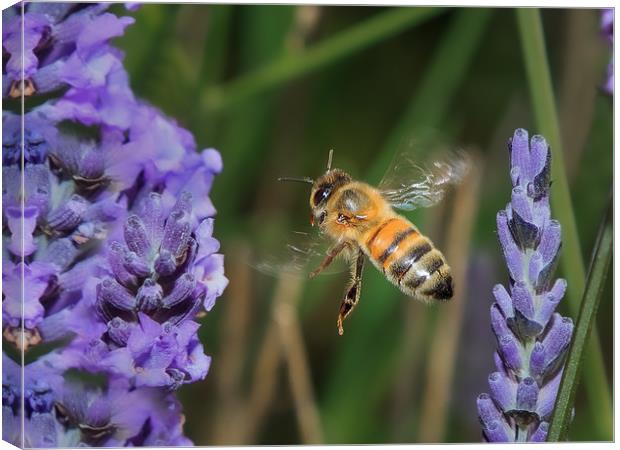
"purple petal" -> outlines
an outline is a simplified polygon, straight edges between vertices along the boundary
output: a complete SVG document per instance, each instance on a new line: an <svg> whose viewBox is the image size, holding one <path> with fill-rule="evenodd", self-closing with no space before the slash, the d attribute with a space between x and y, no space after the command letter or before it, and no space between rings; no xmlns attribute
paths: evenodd
<svg viewBox="0 0 620 450"><path fill-rule="evenodd" d="M185 249L188 241L191 235L190 224L190 217L188 213L181 211L174 211L168 218L166 222L161 248L170 252L170 254L176 257L180 256Z"/></svg>
<svg viewBox="0 0 620 450"><path fill-rule="evenodd" d="M545 366L545 362L546 356L545 349L542 343L536 342L532 351L530 358L530 372L536 377L542 377Z"/></svg>
<svg viewBox="0 0 620 450"><path fill-rule="evenodd" d="M549 423L544 421L539 424L539 425L535 431L531 436L529 440L531 442L546 442L547 435L549 428Z"/></svg>
<svg viewBox="0 0 620 450"><path fill-rule="evenodd" d="M160 250L160 252L156 260L155 259L154 267L158 274L165 276L172 274L176 269L176 260L170 252L166 250Z"/></svg>
<svg viewBox="0 0 620 450"><path fill-rule="evenodd" d="M520 382L517 391L516 397L517 403L517 409L529 411L534 412L536 408L537 401L539 389L537 384L535 380L531 377L527 377Z"/></svg>
<svg viewBox="0 0 620 450"><path fill-rule="evenodd" d="M495 402L501 407L503 411L508 411L515 408L516 394L517 385L508 378L504 376L499 372L495 372L490 375L488 379L491 395Z"/></svg>
<svg viewBox="0 0 620 450"><path fill-rule="evenodd" d="M478 413L481 420L485 426L488 426L491 422L503 420L503 414L499 411L489 395L489 394L484 393L479 395L477 399L477 403Z"/></svg>
<svg viewBox="0 0 620 450"><path fill-rule="evenodd" d="M511 167L519 167L521 171L519 182L520 185L525 186L527 182L529 174L527 171L530 165L530 155L528 139L528 132L523 129L518 129L514 132L510 146L511 160Z"/></svg>
<svg viewBox="0 0 620 450"><path fill-rule="evenodd" d="M543 265L549 264L555 257L561 244L561 227L558 221L552 219L543 229L539 249L542 259Z"/></svg>
<svg viewBox="0 0 620 450"><path fill-rule="evenodd" d="M97 296L99 300L104 302L121 310L130 311L136 307L136 300L134 296L121 285L112 278L105 278L99 285Z"/></svg>
<svg viewBox="0 0 620 450"><path fill-rule="evenodd" d="M147 278L139 289L136 297L138 308L142 311L149 312L159 308L162 304L163 291L160 285L150 278Z"/></svg>
<svg viewBox="0 0 620 450"><path fill-rule="evenodd" d="M485 437L488 442L510 442L514 439L511 437L512 433L509 434L509 430L507 426L501 421L495 421L486 425L483 429L483 433Z"/></svg>
<svg viewBox="0 0 620 450"><path fill-rule="evenodd" d="M538 396L537 413L543 421L550 421L553 411L557 394L561 380L562 370L560 370L556 375L541 388Z"/></svg>
<svg viewBox="0 0 620 450"><path fill-rule="evenodd" d="M502 284L496 284L493 289L493 294L500 309L504 317L509 317L513 316L512 299Z"/></svg>
<svg viewBox="0 0 620 450"><path fill-rule="evenodd" d="M124 236L128 248L139 256L144 257L148 255L151 248L145 227L141 219L137 215L132 215L126 219L124 230Z"/></svg>
<svg viewBox="0 0 620 450"><path fill-rule="evenodd" d="M500 350L504 359L506 363L512 370L517 371L521 370L522 364L522 359L521 350L518 343L514 337L510 334L506 334L499 339Z"/></svg>
<svg viewBox="0 0 620 450"><path fill-rule="evenodd" d="M187 298L191 293L196 285L196 281L194 276L189 273L185 273L180 277L176 280L174 286L172 290L163 300L163 307L169 308L179 303Z"/></svg>
<svg viewBox="0 0 620 450"><path fill-rule="evenodd" d="M528 289L528 285L522 281L517 281L512 289L512 295L514 307L516 309L523 314L526 318L530 319L534 319L534 305L532 296Z"/></svg>
<svg viewBox="0 0 620 450"><path fill-rule="evenodd" d="M551 291L543 295L541 301L537 314L536 320L544 326L545 326L556 309L564 294L567 286L565 279L557 279Z"/></svg>
<svg viewBox="0 0 620 450"><path fill-rule="evenodd" d="M162 239L163 235L165 220L160 194L152 192L143 200L141 215L148 238L153 244L153 246L158 247Z"/></svg>
<svg viewBox="0 0 620 450"><path fill-rule="evenodd" d="M546 352L547 364L551 363L558 358L560 358L568 347L571 339L573 328L573 321L569 318L560 316L556 312L553 316L551 323L551 327L547 333L543 342Z"/></svg>

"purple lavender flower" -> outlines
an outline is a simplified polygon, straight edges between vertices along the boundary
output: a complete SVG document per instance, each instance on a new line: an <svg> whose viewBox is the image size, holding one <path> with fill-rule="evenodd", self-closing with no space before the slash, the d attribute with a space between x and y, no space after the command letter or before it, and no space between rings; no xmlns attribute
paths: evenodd
<svg viewBox="0 0 620 450"><path fill-rule="evenodd" d="M145 388L133 389L123 378L113 378L102 385L87 382L77 376L65 378L48 356L24 367L24 404L21 403L21 373L19 365L3 354L3 439L13 443L21 442L20 411L24 413L25 429L23 447L73 447L86 445L93 446L129 446L150 445L159 446L192 445L182 434L183 417L178 402L173 395L160 389Z"/></svg>
<svg viewBox="0 0 620 450"><path fill-rule="evenodd" d="M613 48L614 10L612 9L603 9L601 14L600 25L602 36ZM610 95L613 95L614 87L614 76L613 55L607 67L607 75L606 80L602 87L603 91Z"/></svg>
<svg viewBox="0 0 620 450"><path fill-rule="evenodd" d="M549 197L551 152L544 138L537 135L528 140L527 130L517 129L509 142L512 189L511 202L497 216L498 234L510 276L509 291L499 284L493 290L495 301L491 307L491 324L499 346L494 356L497 371L489 376L489 394L483 393L477 399L479 417L482 424L484 440L492 442L524 441L545 441L562 373L564 358L570 342L573 326L572 320L554 312L565 292L567 282L562 279L552 280L561 244L561 228L559 222L550 218Z"/></svg>
<svg viewBox="0 0 620 450"><path fill-rule="evenodd" d="M11 98L47 93L48 100L26 111L24 118L3 110L3 266L2 332L6 342L25 352L36 346L45 354L25 367L25 403L21 405L20 368L3 353L3 403L5 439L31 447L98 445L119 446L192 444L183 436L180 406L171 389L205 378L211 361L197 337L199 312L210 311L227 284L218 242L213 236L215 208L208 196L214 176L223 169L220 154L212 148L198 153L193 136L155 108L134 98L122 62L123 54L108 43L134 20L105 12L109 5L46 3L33 2L3 11L3 96ZM104 385L91 386L68 375L76 371L104 375ZM87 126L89 133L75 133L69 130ZM25 425L23 443L20 428L22 412ZM25 33L22 53L21 30Z"/></svg>
<svg viewBox="0 0 620 450"><path fill-rule="evenodd" d="M3 80L3 97L8 96L13 98L50 92L68 86L77 89L91 89L105 83L110 73L122 65L119 52L109 47L108 42L110 38L121 35L125 27L133 22L133 18L125 17L119 18L112 14L104 12L110 6L106 4L83 5L75 3L33 3L20 4L3 11L3 52L7 60ZM23 25L24 34L23 52L20 37ZM24 21L20 18L22 6L24 10ZM22 68L25 74L22 80Z"/></svg>
<svg viewBox="0 0 620 450"><path fill-rule="evenodd" d="M197 226L192 209L192 196L185 190L171 208L165 208L161 194L151 192L142 202L137 214L132 214L125 220L121 239L108 241L105 260L99 262L95 276L85 285L83 301L74 311L72 328L78 336L69 359L75 361L75 365L94 371L105 371L125 377L137 386L164 386L171 388L205 378L211 359L204 354L202 346L196 337L197 323L192 320L200 309L210 310L216 297L220 295L228 281L221 272L221 255L216 254L220 244L212 237L213 218L202 219Z"/></svg>

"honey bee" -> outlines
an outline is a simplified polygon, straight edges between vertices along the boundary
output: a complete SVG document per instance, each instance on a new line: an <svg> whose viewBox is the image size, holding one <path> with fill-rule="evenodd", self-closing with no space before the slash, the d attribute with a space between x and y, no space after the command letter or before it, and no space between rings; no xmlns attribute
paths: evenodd
<svg viewBox="0 0 620 450"><path fill-rule="evenodd" d="M343 335L343 322L351 313L360 300L362 276L366 257L392 283L406 295L425 302L446 301L452 298L454 290L452 274L443 254L411 221L397 213L394 209L411 210L436 204L444 195L450 185L460 182L468 170L469 160L463 152L435 162L427 169L422 168L409 158L402 156L396 159L384 180L377 188L355 179L345 171L332 167L333 149L329 154L326 172L315 180L310 178L280 177L278 181L294 181L312 184L309 200L312 227L316 225L331 243L321 262L310 274L311 278L319 274L332 263L337 256L344 256L350 263L352 277L341 302L337 320L338 334Z"/></svg>

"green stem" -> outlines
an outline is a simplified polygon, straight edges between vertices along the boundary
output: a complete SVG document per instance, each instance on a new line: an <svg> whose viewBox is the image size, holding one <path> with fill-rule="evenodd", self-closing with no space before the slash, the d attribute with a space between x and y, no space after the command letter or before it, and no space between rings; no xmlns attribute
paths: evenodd
<svg viewBox="0 0 620 450"><path fill-rule="evenodd" d="M320 68L364 49L426 20L438 14L443 10L436 8L428 8L413 7L409 8L393 8L370 19L316 45L303 52L285 56L267 65L222 86L217 86L206 90L201 97L203 109L222 109L242 101L252 96L298 77L312 72Z"/></svg>
<svg viewBox="0 0 620 450"><path fill-rule="evenodd" d="M579 380L580 370L585 357L584 353L588 340L589 334L595 322L596 313L604 287L604 282L607 276L612 254L613 244L612 207L611 202L600 230L592 260L586 288L574 334L564 370L555 406L555 410L547 438L551 442L556 442L565 438L571 418L575 395Z"/></svg>
<svg viewBox="0 0 620 450"><path fill-rule="evenodd" d="M569 188L561 144L559 124L545 46L542 23L539 10L534 8L518 8L517 17L521 38L530 91L536 122L541 134L545 136L554 151L552 161L552 184L551 203L556 217L562 225L564 235L561 264L564 275L569 280L567 291L568 305L573 317L578 314L585 285L585 270ZM612 414L611 399L597 329L593 327L585 358L585 374L587 378L586 389L592 417L598 417L595 421L597 435L603 439L610 439L612 427Z"/></svg>

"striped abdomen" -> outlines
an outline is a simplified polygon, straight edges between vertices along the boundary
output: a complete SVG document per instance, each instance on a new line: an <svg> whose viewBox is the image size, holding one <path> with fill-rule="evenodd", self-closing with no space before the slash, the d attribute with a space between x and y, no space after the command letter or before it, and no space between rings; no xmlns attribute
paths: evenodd
<svg viewBox="0 0 620 450"><path fill-rule="evenodd" d="M440 251L435 248L430 240L422 235L418 231L410 222L400 217L394 217L384 221L370 232L366 241L366 253L377 268L382 271L390 281L401 289L406 295L427 301L434 300L449 300L453 294L453 282L450 269Z"/></svg>

